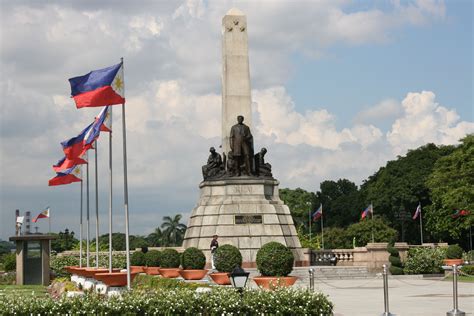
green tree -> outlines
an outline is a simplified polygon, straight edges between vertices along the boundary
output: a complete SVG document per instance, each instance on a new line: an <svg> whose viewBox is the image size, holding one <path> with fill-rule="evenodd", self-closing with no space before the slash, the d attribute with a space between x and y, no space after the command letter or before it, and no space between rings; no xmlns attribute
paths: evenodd
<svg viewBox="0 0 474 316"><path fill-rule="evenodd" d="M394 243L397 239L397 231L386 224L379 216L376 216L372 219L365 219L351 225L347 228L345 232L346 238L352 242L352 240L355 236L355 243L357 247L364 246L368 243L372 241L372 231L374 236L374 242L385 242Z"/></svg>
<svg viewBox="0 0 474 316"><path fill-rule="evenodd" d="M426 220L426 228L437 238L441 240L452 241L456 241L467 246L467 238L461 238L466 237L469 227L474 225L474 134L470 134L461 140L462 143L449 155L441 158L436 162L432 173L427 180L427 185L431 192L432 205L426 208L425 218ZM457 209L466 209L471 211L471 215L455 218L450 217Z"/></svg>
<svg viewBox="0 0 474 316"><path fill-rule="evenodd" d="M181 214L177 214L172 218L168 216L163 217L163 222L161 226L162 231L165 238L165 242L167 246L177 246L181 245L182 241L183 241L185 232L187 227L184 224L180 223L182 216Z"/></svg>
<svg viewBox="0 0 474 316"><path fill-rule="evenodd" d="M155 232L150 233L146 238L150 246L157 247L162 246L163 242L163 233L159 227L156 227L154 231Z"/></svg>
<svg viewBox="0 0 474 316"><path fill-rule="evenodd" d="M15 248L15 245L7 241L1 240L0 241L0 256L4 254L12 253L11 252L11 250Z"/></svg>
<svg viewBox="0 0 474 316"><path fill-rule="evenodd" d="M391 226L398 230L402 241L407 241L412 243L419 242L419 229L418 222L412 220L410 215L413 213L419 202L423 206L431 204L430 194L426 182L432 171L437 160L453 152L453 146L442 146L438 147L433 144L428 144L414 150L410 150L405 157L398 157L397 160L389 161L386 166L381 168L364 183L361 188L361 193L365 199L365 204L373 203L375 214L381 216Z"/></svg>
<svg viewBox="0 0 474 316"><path fill-rule="evenodd" d="M309 212L316 209L319 205L315 193L304 190L300 188L295 189L283 188L285 189L280 189L279 193L280 197L289 208L294 222L296 226L304 225L304 228L307 232L308 228L309 216Z"/></svg>
<svg viewBox="0 0 474 316"><path fill-rule="evenodd" d="M79 244L79 240L74 237L74 232L70 232L68 228L66 228L63 233L61 230L58 234L51 233L56 236L57 236L57 238L52 240L51 242L51 246L52 250L57 252L61 252L73 249L75 248L75 246Z"/></svg>

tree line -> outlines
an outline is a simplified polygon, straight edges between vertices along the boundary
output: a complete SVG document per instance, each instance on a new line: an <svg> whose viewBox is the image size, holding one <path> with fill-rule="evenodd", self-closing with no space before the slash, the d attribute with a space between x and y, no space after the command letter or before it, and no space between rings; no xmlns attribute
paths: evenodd
<svg viewBox="0 0 474 316"><path fill-rule="evenodd" d="M469 249L469 229L474 223L474 133L463 138L458 146L440 146L430 143L410 151L404 156L399 156L382 167L359 186L347 179L340 179L336 181L328 180L322 182L318 191L312 192L301 189L280 189L280 197L289 207L295 223L299 227L306 233L309 228L308 210L315 210L323 203L324 228L328 228L327 233L331 234L331 229L346 229L351 225L360 221L362 211L372 202L375 216L388 226L396 230L396 240L416 244L420 243L419 221L411 218L420 202L422 209L424 237L424 242L448 242L461 244L465 249ZM470 214L459 217L451 216L459 209L469 210ZM320 233L320 226L316 223L311 226L313 234Z"/></svg>

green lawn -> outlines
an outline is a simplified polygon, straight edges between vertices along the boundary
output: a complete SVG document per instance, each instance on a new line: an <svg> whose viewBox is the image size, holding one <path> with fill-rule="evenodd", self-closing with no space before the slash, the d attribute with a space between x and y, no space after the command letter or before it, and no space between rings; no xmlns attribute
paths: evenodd
<svg viewBox="0 0 474 316"><path fill-rule="evenodd" d="M30 294L34 292L35 296L43 296L47 294L47 290L45 286L39 285L0 285L0 296L2 295L6 295L14 293L25 293Z"/></svg>

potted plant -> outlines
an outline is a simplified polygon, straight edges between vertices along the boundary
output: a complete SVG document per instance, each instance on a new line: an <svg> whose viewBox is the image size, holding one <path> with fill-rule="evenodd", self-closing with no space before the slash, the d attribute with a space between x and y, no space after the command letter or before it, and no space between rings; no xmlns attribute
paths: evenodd
<svg viewBox="0 0 474 316"><path fill-rule="evenodd" d="M210 276L215 283L221 285L230 285L229 273L231 273L236 266L242 266L242 256L238 248L234 246L230 245L224 245L216 249L214 256L214 263L216 268L218 272L211 273Z"/></svg>
<svg viewBox="0 0 474 316"><path fill-rule="evenodd" d="M257 285L264 288L269 289L280 286L286 287L291 286L296 282L297 277L292 276L288 276L291 272L293 270L294 256L290 249L282 244L277 242L269 242L260 248L257 253L256 260L257 268L261 275L253 278Z"/></svg>
<svg viewBox="0 0 474 316"><path fill-rule="evenodd" d="M132 253L131 258L130 256L131 273L141 273L146 271L144 271L145 261L145 255L143 252L139 251L136 251Z"/></svg>
<svg viewBox="0 0 474 316"><path fill-rule="evenodd" d="M162 251L160 261L160 267L159 271L161 275L166 278L175 278L181 275L179 274L180 268L179 269L180 264L180 254L174 249L166 249Z"/></svg>
<svg viewBox="0 0 474 316"><path fill-rule="evenodd" d="M181 264L182 268L179 272L182 277L187 280L200 280L204 278L209 270L204 269L206 262L206 258L203 252L199 249L194 247L190 247L185 250L181 255Z"/></svg>
<svg viewBox="0 0 474 316"><path fill-rule="evenodd" d="M145 255L145 265L146 263L145 271L147 275L160 275L159 271L161 258L161 252L157 250L149 250Z"/></svg>
<svg viewBox="0 0 474 316"><path fill-rule="evenodd" d="M442 260L445 265L451 266L455 264L460 266L463 262L462 256L463 254L463 250L459 245L455 244L453 245L449 245L446 251L446 259Z"/></svg>

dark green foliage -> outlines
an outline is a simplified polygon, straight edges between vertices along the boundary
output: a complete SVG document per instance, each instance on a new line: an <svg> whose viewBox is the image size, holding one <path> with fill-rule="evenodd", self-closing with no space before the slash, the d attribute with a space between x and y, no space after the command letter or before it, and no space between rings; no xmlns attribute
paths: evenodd
<svg viewBox="0 0 474 316"><path fill-rule="evenodd" d="M390 254L389 258L389 262L391 263L389 270L392 275L399 275L403 274L403 265L400 259L399 251L394 247L390 245L387 249L387 250Z"/></svg>
<svg viewBox="0 0 474 316"><path fill-rule="evenodd" d="M240 266L242 265L242 256L238 248L234 246L230 245L223 245L216 249L214 256L214 262L216 269L220 272L226 272L230 273L237 265Z"/></svg>
<svg viewBox="0 0 474 316"><path fill-rule="evenodd" d="M53 233L51 234L54 235L58 238L52 240L51 242L51 246L52 250L57 252L57 253L73 249L77 245L79 244L79 240L74 237L74 232L68 232L70 231L66 228L63 233L61 230L58 235Z"/></svg>
<svg viewBox="0 0 474 316"><path fill-rule="evenodd" d="M469 229L474 223L474 134L470 134L461 140L463 142L448 155L439 159L436 163L431 174L426 183L428 188L431 192L432 204L426 210L424 218L426 222L426 228L434 236L438 239L442 239L449 242L464 242L465 248L468 246L468 233ZM450 217L456 209L464 209L471 210L471 215L455 218Z"/></svg>
<svg viewBox="0 0 474 316"><path fill-rule="evenodd" d="M472 265L463 265L461 268L461 272L465 274L468 274L470 276L474 276L474 265L470 264Z"/></svg>
<svg viewBox="0 0 474 316"><path fill-rule="evenodd" d="M186 282L182 280L167 278L158 278L154 276L141 274L135 277L132 284L134 290L142 290L163 289L167 289L188 288L194 290L199 287L208 287L208 285L200 283Z"/></svg>
<svg viewBox="0 0 474 316"><path fill-rule="evenodd" d="M382 219L375 215L374 219L366 219L358 222L349 226L346 231L346 236L352 240L352 236L356 238L356 246L365 246L367 243L372 242L372 230L374 234L374 242L387 242L392 243L396 241L397 235L397 231L386 224Z"/></svg>
<svg viewBox="0 0 474 316"><path fill-rule="evenodd" d="M182 243L186 229L187 229L186 225L180 223L182 216L181 214L178 214L173 217L167 216L163 217L163 222L161 226L162 232L162 241L165 246L180 246Z"/></svg>
<svg viewBox="0 0 474 316"><path fill-rule="evenodd" d="M446 249L444 248L424 248L421 247L417 248L410 248L408 251L408 255L404 267L404 274L427 274L442 273L443 271L442 267Z"/></svg>
<svg viewBox="0 0 474 316"><path fill-rule="evenodd" d="M294 256L290 249L282 244L277 242L269 242L260 248L257 253L256 259L257 267L262 276L286 276L290 274L293 269Z"/></svg>
<svg viewBox="0 0 474 316"><path fill-rule="evenodd" d="M4 270L7 271L14 271L16 268L16 256L14 253L10 253L8 254L4 254L1 258L3 265Z"/></svg>
<svg viewBox="0 0 474 316"><path fill-rule="evenodd" d="M449 259L461 259L463 254L463 250L459 245L455 244L453 245L449 245L446 251L446 258Z"/></svg>
<svg viewBox="0 0 474 316"><path fill-rule="evenodd" d="M174 249L166 249L162 251L161 256L160 267L163 268L178 268L180 265L180 254Z"/></svg>
<svg viewBox="0 0 474 316"><path fill-rule="evenodd" d="M7 241L0 240L0 256L2 256L4 254L11 253L11 250L15 248L15 246L14 244Z"/></svg>
<svg viewBox="0 0 474 316"><path fill-rule="evenodd" d="M199 249L194 247L190 247L185 250L181 255L181 265L183 269L188 270L199 270L204 269L206 262L206 258L203 252Z"/></svg>
<svg viewBox="0 0 474 316"><path fill-rule="evenodd" d="M139 251L134 251L136 252L133 252L130 258L130 264L134 266L144 266L145 264L145 255L143 252Z"/></svg>
<svg viewBox="0 0 474 316"><path fill-rule="evenodd" d="M324 230L324 234L325 248L328 249L352 249L352 236L347 236L345 229L337 227L332 227Z"/></svg>
<svg viewBox="0 0 474 316"><path fill-rule="evenodd" d="M151 267L160 267L161 262L161 258L162 254L160 251L156 250L149 250L145 255L145 265Z"/></svg>

